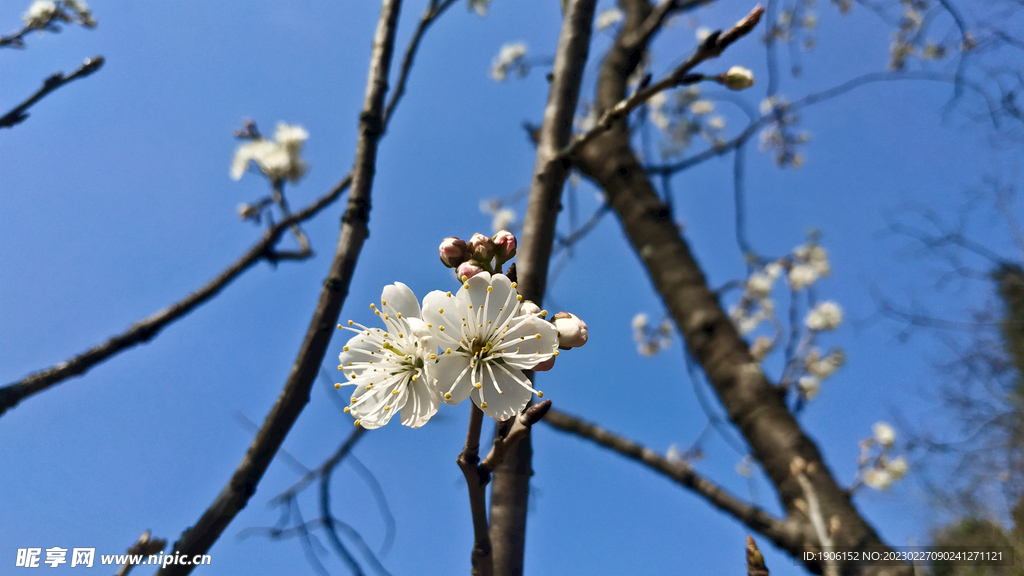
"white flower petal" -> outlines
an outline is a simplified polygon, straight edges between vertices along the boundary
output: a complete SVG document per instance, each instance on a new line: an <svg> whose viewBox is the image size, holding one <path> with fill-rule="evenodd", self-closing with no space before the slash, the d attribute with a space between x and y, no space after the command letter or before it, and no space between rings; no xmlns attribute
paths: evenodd
<svg viewBox="0 0 1024 576"><path fill-rule="evenodd" d="M400 282L396 283L385 287L381 296L382 310L387 314L394 316L401 314L407 318L421 318L421 311L419 303L415 295L408 286Z"/></svg>
<svg viewBox="0 0 1024 576"><path fill-rule="evenodd" d="M511 323L512 327L502 338L502 342L494 348L503 352L501 357L507 365L521 369L529 369L551 357L558 348L558 333L556 328L550 323L537 316L525 315L513 319Z"/></svg>
<svg viewBox="0 0 1024 576"><path fill-rule="evenodd" d="M426 382L418 381L408 388L410 396L401 409L401 421L403 425L415 428L422 426L439 410L439 400L437 394Z"/></svg>
<svg viewBox="0 0 1024 576"><path fill-rule="evenodd" d="M479 390L472 392L473 399L485 414L496 420L500 421L514 416L525 407L533 395L533 391L524 387L521 382L529 382L519 370L492 363L487 363L487 369L483 371L482 386Z"/></svg>
<svg viewBox="0 0 1024 576"><path fill-rule="evenodd" d="M441 401L451 405L456 405L468 398L473 388L472 376L470 368L470 359L465 355L454 351L450 354L444 353L438 355L437 363L433 365L432 372L436 378L437 388Z"/></svg>
<svg viewBox="0 0 1024 576"><path fill-rule="evenodd" d="M454 350L459 349L463 330L463 321L458 299L449 292L433 291L426 296L423 303L423 319L427 324L437 340L439 346L443 349L450 347Z"/></svg>

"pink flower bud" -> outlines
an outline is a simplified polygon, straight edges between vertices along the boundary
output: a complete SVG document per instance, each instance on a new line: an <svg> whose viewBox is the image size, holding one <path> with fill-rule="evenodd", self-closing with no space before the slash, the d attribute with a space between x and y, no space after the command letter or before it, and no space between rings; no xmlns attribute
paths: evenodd
<svg viewBox="0 0 1024 576"><path fill-rule="evenodd" d="M468 242L468 247L471 257L475 260L481 263L488 263L494 258L495 252L495 245L492 239L487 237L480 233L475 233Z"/></svg>
<svg viewBox="0 0 1024 576"><path fill-rule="evenodd" d="M506 230L501 230L491 238L496 248L496 255L499 263L507 262L515 256L517 247L517 239L512 233Z"/></svg>
<svg viewBox="0 0 1024 576"><path fill-rule="evenodd" d="M469 256L468 248L466 242L456 237L448 237L443 240L439 248L441 262L448 268L455 268L467 260Z"/></svg>
<svg viewBox="0 0 1024 576"><path fill-rule="evenodd" d="M484 271L483 269L473 261L466 261L459 265L457 271L458 280L463 281L476 275Z"/></svg>
<svg viewBox="0 0 1024 576"><path fill-rule="evenodd" d="M531 370L538 372L548 371L552 369L554 365L556 358L557 357L553 356L552 357L534 366Z"/></svg>
<svg viewBox="0 0 1024 576"><path fill-rule="evenodd" d="M559 343L559 347L563 349L568 349L582 346L588 342L588 329L586 323L574 314L562 311L556 314L552 321L558 332Z"/></svg>

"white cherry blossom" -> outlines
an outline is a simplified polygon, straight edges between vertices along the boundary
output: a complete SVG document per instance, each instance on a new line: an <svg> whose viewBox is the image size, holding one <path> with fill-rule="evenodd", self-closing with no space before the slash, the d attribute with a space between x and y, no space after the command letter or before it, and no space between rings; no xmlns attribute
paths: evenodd
<svg viewBox="0 0 1024 576"><path fill-rule="evenodd" d="M405 284L397 283L385 287L382 293L380 310L371 305L384 322L387 331L376 328L369 328L349 321L350 330L357 332L344 347L340 357L339 369L344 372L347 382L335 386L355 385L348 408L356 419L355 424L371 430L386 425L397 411L401 411L401 424L415 428L422 426L438 411L439 401L431 372L436 355L437 346L426 324L421 318L420 306L413 292Z"/></svg>
<svg viewBox="0 0 1024 576"><path fill-rule="evenodd" d="M505 275L482 272L468 279L457 293L433 291L423 301L423 318L442 349L431 371L437 380L437 389L442 401L453 405L469 398L489 416L497 420L504 420L520 412L535 393L541 398L542 393L535 390L523 372L558 355L558 331L540 315L530 314L521 309L522 298L517 292L514 284Z"/></svg>

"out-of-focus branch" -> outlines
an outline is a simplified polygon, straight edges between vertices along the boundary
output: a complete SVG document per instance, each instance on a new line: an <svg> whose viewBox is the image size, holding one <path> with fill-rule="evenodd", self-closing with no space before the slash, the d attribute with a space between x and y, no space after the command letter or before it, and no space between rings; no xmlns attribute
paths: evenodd
<svg viewBox="0 0 1024 576"><path fill-rule="evenodd" d="M383 130L383 108L401 0L384 0L371 54L370 69L363 109L359 117L359 135L347 210L343 217L337 250L304 341L281 394L240 464L225 487L195 525L184 532L174 547L175 552L189 556L205 553L255 492L258 483L309 399L310 390L319 370L348 290L358 257L368 233L370 202L378 143ZM173 565L159 570L157 576L181 576L191 572L192 566Z"/></svg>
<svg viewBox="0 0 1024 576"><path fill-rule="evenodd" d="M571 138L573 120L578 103L581 84L588 57L596 0L570 0L566 7L551 77L550 89L538 142L535 166L518 252L518 290L524 297L540 305L544 297L562 189L570 166L559 154ZM495 574L499 576L518 576L522 575L532 453L530 439L527 435L507 454L502 463L495 468L491 495L490 518L490 538L493 550Z"/></svg>
<svg viewBox="0 0 1024 576"><path fill-rule="evenodd" d="M683 11L706 3L705 0L667 0L658 4L644 20L641 25L622 38L623 44L634 47L646 45L652 36L659 31L671 14L678 11Z"/></svg>
<svg viewBox="0 0 1024 576"><path fill-rule="evenodd" d="M130 557L119 569L116 576L127 576L136 564L131 563L131 556L144 556L146 557L160 553L167 544L166 540L151 538L151 530L146 530L140 537L138 541L129 548L126 553Z"/></svg>
<svg viewBox="0 0 1024 576"><path fill-rule="evenodd" d="M717 57L731 44L752 31L760 20L764 10L759 4L746 16L725 32L718 31L709 35L693 54L671 72L653 84L638 90L604 112L594 128L573 138L570 144L561 152L560 157L571 158L586 144L602 133L610 129L617 122L627 117L629 113L658 93L677 86L696 83L706 79L703 75L689 73L698 65L706 60Z"/></svg>
<svg viewBox="0 0 1024 576"><path fill-rule="evenodd" d="M0 416L25 398L70 377L82 374L95 365L125 349L150 340L168 324L185 315L217 294L224 287L263 258L272 263L288 257L273 249L285 230L313 217L340 197L353 181L351 172L326 194L291 218L286 218L267 231L262 240L214 279L184 299L153 315L136 323L127 331L70 359L52 367L32 374L0 389ZM403 88L411 71L415 53L429 24L442 14L455 0L448 0L427 10L407 50L397 85ZM396 90L389 101L383 121L385 131L404 92Z"/></svg>
<svg viewBox="0 0 1024 576"><path fill-rule="evenodd" d="M23 102L0 118L0 128L10 128L22 122L28 118L27 110L37 102L55 90L75 80L87 77L99 69L104 63L104 59L101 55L86 59L80 67L66 77L63 73L58 72L47 78L40 89Z"/></svg>
<svg viewBox="0 0 1024 576"><path fill-rule="evenodd" d="M445 0L439 3L433 0L423 14L404 55L397 82L385 109L384 116L385 130L395 108L405 92L405 87L420 43L430 25L458 0Z"/></svg>
<svg viewBox="0 0 1024 576"><path fill-rule="evenodd" d="M652 450L595 425L560 411L551 409L544 418L544 422L556 429L589 440L642 464L654 471L666 476L682 486L694 492L713 506L738 520L792 554L797 555L802 551L803 540L796 524L775 518L764 511L733 496L713 482L697 473L684 461L671 461Z"/></svg>

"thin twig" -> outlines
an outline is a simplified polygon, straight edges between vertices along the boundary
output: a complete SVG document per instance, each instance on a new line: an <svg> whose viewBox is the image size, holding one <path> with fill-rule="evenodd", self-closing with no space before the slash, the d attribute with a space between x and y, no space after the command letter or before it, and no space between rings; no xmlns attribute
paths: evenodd
<svg viewBox="0 0 1024 576"><path fill-rule="evenodd" d="M671 72L655 83L636 91L630 96L604 112L591 130L575 136L559 155L560 158L571 158L585 145L608 130L617 122L655 95L663 91L677 86L696 83L710 78L703 75L689 73L698 65L706 60L717 57L731 44L752 31L759 21L765 10L759 5L726 32L719 31L709 35L693 54Z"/></svg>
<svg viewBox="0 0 1024 576"><path fill-rule="evenodd" d="M548 412L552 404L550 400L545 400L530 406L522 413L517 416L512 424L508 434L500 438L495 438L492 448L488 455L484 458L479 467L480 474L488 476L492 473L496 466L502 462L509 450L524 438L530 434L533 425L540 421Z"/></svg>
<svg viewBox="0 0 1024 576"><path fill-rule="evenodd" d="M42 87L26 100L0 118L0 128L10 128L22 122L28 118L27 110L37 102L58 88L77 79L84 78L99 70L105 62L103 56L97 56L86 59L82 65L68 76L58 72L47 78L43 83Z"/></svg>
<svg viewBox="0 0 1024 576"><path fill-rule="evenodd" d="M320 368L348 290L362 246L369 233L368 226L371 193L378 145L383 129L383 108L401 0L384 0L371 54L370 69L363 109L360 114L359 133L348 205L344 215L335 257L302 346L281 394L242 461L226 486L193 527L185 531L173 548L176 553L189 556L205 553L252 496L261 478L309 399L310 390ZM173 565L159 569L157 576L183 576L191 572L192 566Z"/></svg>

